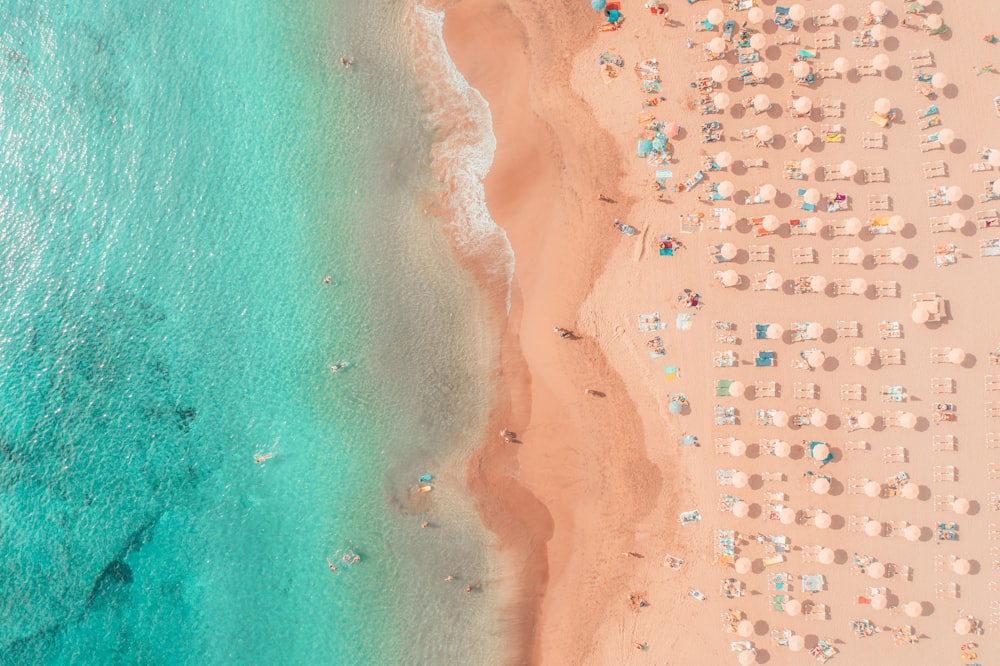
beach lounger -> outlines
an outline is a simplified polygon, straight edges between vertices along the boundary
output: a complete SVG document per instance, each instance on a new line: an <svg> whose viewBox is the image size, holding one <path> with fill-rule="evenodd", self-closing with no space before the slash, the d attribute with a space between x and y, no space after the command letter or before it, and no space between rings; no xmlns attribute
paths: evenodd
<svg viewBox="0 0 1000 666"><path fill-rule="evenodd" d="M841 99L821 98L819 107L820 107L822 117L827 118L839 118L843 116L843 103Z"/></svg>
<svg viewBox="0 0 1000 666"><path fill-rule="evenodd" d="M741 160L742 166L747 169L754 168L766 168L767 164L764 158L756 157L758 158L745 158Z"/></svg>
<svg viewBox="0 0 1000 666"><path fill-rule="evenodd" d="M852 39L852 46L856 47L867 48L876 47L878 43L871 34L870 30L866 28L862 28L856 32Z"/></svg>
<svg viewBox="0 0 1000 666"><path fill-rule="evenodd" d="M844 448L845 452L861 453L871 451L868 442L863 440L855 440L853 441L849 441L845 443Z"/></svg>
<svg viewBox="0 0 1000 666"><path fill-rule="evenodd" d="M760 476L763 482L785 482L784 474L781 472L772 471L770 472L761 472Z"/></svg>
<svg viewBox="0 0 1000 666"><path fill-rule="evenodd" d="M814 49L832 49L837 48L837 37L836 32L828 31L821 33L816 33L814 37Z"/></svg>
<svg viewBox="0 0 1000 666"><path fill-rule="evenodd" d="M760 398L773 398L777 397L778 391L778 387L777 382L771 381L755 380L754 385L755 397Z"/></svg>
<svg viewBox="0 0 1000 666"><path fill-rule="evenodd" d="M841 384L840 391L840 396L842 401L861 401L865 400L865 389L863 385L859 384Z"/></svg>
<svg viewBox="0 0 1000 666"><path fill-rule="evenodd" d="M794 264L800 264L815 263L817 262L816 251L811 247L800 247L792 249L792 260Z"/></svg>
<svg viewBox="0 0 1000 666"><path fill-rule="evenodd" d="M953 482L957 480L957 468L953 465L934 465L932 469L932 477L935 482Z"/></svg>
<svg viewBox="0 0 1000 666"><path fill-rule="evenodd" d="M993 167L989 163L982 161L978 162L974 162L970 163L970 171L974 173L979 172L992 171Z"/></svg>
<svg viewBox="0 0 1000 666"><path fill-rule="evenodd" d="M936 138L938 134L933 134L934 138L932 139L927 136L921 137L919 145L921 152L927 152L933 150L944 148L943 144Z"/></svg>
<svg viewBox="0 0 1000 666"><path fill-rule="evenodd" d="M793 385L793 397L796 399L818 399L818 392L816 384L812 382L795 382ZM802 408L807 410L809 414L805 417L808 423L808 417L812 412L812 408Z"/></svg>
<svg viewBox="0 0 1000 666"><path fill-rule="evenodd" d="M958 586L956 582L939 582L935 584L935 593L937 598L942 599L954 599L958 597Z"/></svg>
<svg viewBox="0 0 1000 666"><path fill-rule="evenodd" d="M872 64L871 60L860 60L856 62L855 71L859 77L876 76L880 74L879 70Z"/></svg>
<svg viewBox="0 0 1000 666"><path fill-rule="evenodd" d="M774 43L777 46L791 45L795 45L799 44L799 40L797 35L793 34L789 34L779 34L775 36Z"/></svg>
<svg viewBox="0 0 1000 666"><path fill-rule="evenodd" d="M837 332L840 337L856 338L860 337L860 328L859 323L855 320L838 320L836 327Z"/></svg>
<svg viewBox="0 0 1000 666"><path fill-rule="evenodd" d="M928 179L938 177L947 177L947 167L945 162L941 160L931 162L924 162L922 166L922 172L925 178Z"/></svg>
<svg viewBox="0 0 1000 666"><path fill-rule="evenodd" d="M957 262L957 245L949 243L947 244L936 244L934 250L934 263L936 267L943 267L953 265Z"/></svg>
<svg viewBox="0 0 1000 666"><path fill-rule="evenodd" d="M898 262L892 261L891 249L887 248L875 248L872 252L872 257L875 265L893 264Z"/></svg>
<svg viewBox="0 0 1000 666"><path fill-rule="evenodd" d="M869 521L867 516L860 516L855 514L847 515L846 525L847 531L853 533L857 533L862 531L864 524Z"/></svg>
<svg viewBox="0 0 1000 666"><path fill-rule="evenodd" d="M749 260L753 262L769 262L773 261L773 250L771 246L766 244L764 245L750 245L748 248L749 256Z"/></svg>
<svg viewBox="0 0 1000 666"><path fill-rule="evenodd" d="M900 296L900 288L898 282L891 280L881 280L875 282L875 294L877 298L881 298L888 297L892 298Z"/></svg>
<svg viewBox="0 0 1000 666"><path fill-rule="evenodd" d="M885 166L868 166L863 169L864 183L879 183L888 182L887 172Z"/></svg>
<svg viewBox="0 0 1000 666"><path fill-rule="evenodd" d="M833 294L837 296L844 295L855 295L851 287L852 279L850 278L836 278L832 281L833 287Z"/></svg>
<svg viewBox="0 0 1000 666"><path fill-rule="evenodd" d="M888 446L883 448L883 463L889 464L902 463L907 463L907 452L904 446Z"/></svg>
<svg viewBox="0 0 1000 666"><path fill-rule="evenodd" d="M937 233L954 232L955 230L951 225L947 217L931 217L929 220L930 231L933 233Z"/></svg>
<svg viewBox="0 0 1000 666"><path fill-rule="evenodd" d="M797 160L793 160L789 161L784 161L782 177L785 179L802 180L804 175L800 167L800 162Z"/></svg>
<svg viewBox="0 0 1000 666"><path fill-rule="evenodd" d="M987 402L984 408L984 413L985 417L990 418L1000 418L1000 402L990 401L992 402Z"/></svg>
<svg viewBox="0 0 1000 666"><path fill-rule="evenodd" d="M868 196L868 211L880 211L891 210L891 198L886 194L872 194Z"/></svg>
<svg viewBox="0 0 1000 666"><path fill-rule="evenodd" d="M824 181L847 180L849 177L842 173L839 165L828 164L823 166L824 174Z"/></svg>
<svg viewBox="0 0 1000 666"><path fill-rule="evenodd" d="M932 451L937 452L950 452L957 451L957 444L955 435L951 434L935 434L933 438L932 447Z"/></svg>
<svg viewBox="0 0 1000 666"><path fill-rule="evenodd" d="M827 9L815 9L813 13L812 20L813 25L817 27L824 26L832 26L836 23L829 13Z"/></svg>
<svg viewBox="0 0 1000 666"><path fill-rule="evenodd" d="M930 381L931 392L934 394L951 394L955 392L955 380L950 377L933 377Z"/></svg>
<svg viewBox="0 0 1000 666"><path fill-rule="evenodd" d="M997 209L990 209L986 210L980 210L976 212L976 221L979 228L983 229L1000 227L1000 216L998 213Z"/></svg>
<svg viewBox="0 0 1000 666"><path fill-rule="evenodd" d="M851 255L851 248L833 248L831 252L831 261L835 264L851 264L855 265L861 263L861 261L854 261Z"/></svg>
<svg viewBox="0 0 1000 666"><path fill-rule="evenodd" d="M866 149L884 149L886 145L885 138L885 134L880 132L865 132L862 136L862 147Z"/></svg>
<svg viewBox="0 0 1000 666"><path fill-rule="evenodd" d="M929 354L930 362L939 364L950 363L948 359L948 353L951 348L943 347L931 347L929 350Z"/></svg>
<svg viewBox="0 0 1000 666"><path fill-rule="evenodd" d="M909 53L909 59L912 68L916 69L924 67L933 67L934 65L933 56L930 50L926 49L921 50L911 50Z"/></svg>
<svg viewBox="0 0 1000 666"><path fill-rule="evenodd" d="M824 62L819 62L814 66L813 73L814 79L832 79L839 78L839 75L836 70L831 64Z"/></svg>
<svg viewBox="0 0 1000 666"><path fill-rule="evenodd" d="M858 495L863 493L864 486L868 483L869 479L867 478L850 477L847 482L846 489L847 495Z"/></svg>
<svg viewBox="0 0 1000 666"><path fill-rule="evenodd" d="M927 130L941 126L941 121L940 116L934 115L928 117L918 118L917 123L918 128L922 130Z"/></svg>
<svg viewBox="0 0 1000 666"><path fill-rule="evenodd" d="M879 350L879 357L882 365L904 365L904 356L902 350L898 348L887 348Z"/></svg>

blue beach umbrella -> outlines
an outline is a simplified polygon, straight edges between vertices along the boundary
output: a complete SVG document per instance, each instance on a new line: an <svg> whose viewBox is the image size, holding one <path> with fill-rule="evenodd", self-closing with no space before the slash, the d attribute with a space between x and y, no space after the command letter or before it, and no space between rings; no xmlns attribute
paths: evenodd
<svg viewBox="0 0 1000 666"><path fill-rule="evenodd" d="M600 11L604 9L606 5L606 0L591 0L591 7L596 11Z"/></svg>

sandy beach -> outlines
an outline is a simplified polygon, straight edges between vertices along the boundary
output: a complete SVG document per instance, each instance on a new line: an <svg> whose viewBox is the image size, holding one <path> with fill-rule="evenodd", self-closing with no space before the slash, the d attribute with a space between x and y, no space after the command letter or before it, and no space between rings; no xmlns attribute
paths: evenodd
<svg viewBox="0 0 1000 666"><path fill-rule="evenodd" d="M996 196L990 188L1000 162L1000 123L994 103L1000 77L986 69L1000 45L984 41L990 17L935 3L910 14L903 3L890 3L884 15L866 2L845 2L843 18L825 2L796 5L736 9L719 2L671 3L667 18L636 3L622 7L626 19L611 31L602 12L497 0L464 0L447 9L444 35L459 70L489 100L497 142L496 161L485 182L491 216L507 232L517 260L511 310L505 322L500 399L482 447L469 466L469 485L511 568L512 663L805 663L826 658L864 663L982 663L999 652L997 586L1000 443L1000 366L993 363L1000 327L981 288L996 274ZM513 443L496 436L505 427L517 434Z"/></svg>

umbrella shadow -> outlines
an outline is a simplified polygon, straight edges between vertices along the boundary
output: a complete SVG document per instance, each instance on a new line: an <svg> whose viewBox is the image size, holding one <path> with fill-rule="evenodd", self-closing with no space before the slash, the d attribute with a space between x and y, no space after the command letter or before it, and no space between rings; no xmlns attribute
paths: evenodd
<svg viewBox="0 0 1000 666"><path fill-rule="evenodd" d="M792 197L787 193L781 192L776 195L773 201L773 205L779 208L787 208L791 205L792 201Z"/></svg>
<svg viewBox="0 0 1000 666"><path fill-rule="evenodd" d="M768 118L773 119L779 119L782 115L782 107L778 104L771 104L770 108L769 108L765 114Z"/></svg>
<svg viewBox="0 0 1000 666"><path fill-rule="evenodd" d="M930 421L924 417L918 417L914 430L918 432L924 432L928 430L930 425Z"/></svg>
<svg viewBox="0 0 1000 666"><path fill-rule="evenodd" d="M972 196L965 194L956 204L957 208L961 210L966 211L972 208L975 204L975 200Z"/></svg>
<svg viewBox="0 0 1000 666"><path fill-rule="evenodd" d="M833 328L829 328L824 330L823 334L821 336L819 340L825 343L830 343L835 342L838 336L837 330Z"/></svg>
<svg viewBox="0 0 1000 666"><path fill-rule="evenodd" d="M910 254L901 264L903 268L910 270L915 269L919 265L920 261L916 255Z"/></svg>
<svg viewBox="0 0 1000 666"><path fill-rule="evenodd" d="M842 425L840 417L833 415L828 415L826 426L828 429L833 430L839 429Z"/></svg>
<svg viewBox="0 0 1000 666"><path fill-rule="evenodd" d="M903 74L902 69L898 66L894 65L889 67L885 70L884 75L888 80L893 82L898 81L902 78Z"/></svg>
<svg viewBox="0 0 1000 666"><path fill-rule="evenodd" d="M965 358L960 365L964 368L971 368L975 366L977 359L975 355L970 353L967 353Z"/></svg>
<svg viewBox="0 0 1000 666"><path fill-rule="evenodd" d="M941 92L944 97L948 99L954 99L958 96L959 90L958 86L953 83L949 83Z"/></svg>
<svg viewBox="0 0 1000 666"><path fill-rule="evenodd" d="M961 139L955 139L948 147L947 145L947 150L953 154L960 154L964 153L967 149L967 144L965 140Z"/></svg>
<svg viewBox="0 0 1000 666"><path fill-rule="evenodd" d="M773 73L769 75L767 83L768 86L775 89L779 89L783 87L785 83L785 78L782 74L778 73Z"/></svg>
<svg viewBox="0 0 1000 666"><path fill-rule="evenodd" d="M835 530L840 530L846 528L846 521L843 516L831 514L831 522L830 529ZM846 555L843 561L846 562ZM838 560L839 562L839 555Z"/></svg>
<svg viewBox="0 0 1000 666"><path fill-rule="evenodd" d="M766 48L764 52L765 57L769 60L776 60L780 58L781 54L781 49L778 45L773 45Z"/></svg>
<svg viewBox="0 0 1000 666"><path fill-rule="evenodd" d="M916 236L917 230L915 225L909 223L905 223L903 228L899 233L900 236L905 239L911 239Z"/></svg>
<svg viewBox="0 0 1000 666"><path fill-rule="evenodd" d="M898 38L894 36L890 36L882 41L882 46L886 52L893 52L898 50L900 43Z"/></svg>

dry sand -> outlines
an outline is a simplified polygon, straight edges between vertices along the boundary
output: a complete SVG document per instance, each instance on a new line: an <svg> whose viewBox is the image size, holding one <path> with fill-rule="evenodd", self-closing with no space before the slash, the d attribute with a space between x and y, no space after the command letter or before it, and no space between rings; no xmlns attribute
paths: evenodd
<svg viewBox="0 0 1000 666"><path fill-rule="evenodd" d="M711 71L701 44L720 32L693 32L692 22L719 2L672 3L670 27L638 5L626 4L627 20L618 32L594 34L600 14L510 0L464 0L448 10L444 32L457 66L491 104L499 149L485 188L493 218L508 232L517 260L513 306L503 342L503 396L481 452L470 463L470 485L518 575L513 663L738 663L730 641L751 640L757 663L809 663L808 650L824 637L841 652L836 659L885 664L959 662L963 638L953 628L962 613L981 621L985 634L973 637L981 660L999 653L992 523L1000 523L990 494L1000 490L988 463L1000 461L986 435L1000 426L985 410L1000 394L984 390L1000 330L987 290L1000 259L980 256L979 242L998 234L975 223L984 181L998 171L971 172L979 145L1000 147L1000 121L992 108L1000 77L973 71L1000 47L982 41L991 17L932 4L951 29L942 36L904 27L903 3L891 3L887 37L878 48L852 47L856 18L818 29L809 18L791 32L773 24L774 6L763 6L769 78L754 89L739 82L731 49L724 62L732 76L721 85L734 102L723 114L703 116L693 107L693 73ZM674 144L671 187L701 167L703 156L727 149L738 161L730 169L708 173L707 182L733 181L736 201L700 202L701 187L659 200L649 188L654 168L634 156L643 112L680 123L686 131ZM880 76L826 79L808 87L794 84L789 68L799 48L832 31L839 43L812 62L847 57L852 65L885 52L891 66ZM808 157L823 165L852 160L860 167L885 166L888 182L867 184L862 177L828 183L823 168L804 180L782 179L782 162ZM811 215L800 209L799 187L847 193L851 210L818 214L825 226L819 235L792 235L787 221ZM915 91L909 52L927 49L951 82L931 101ZM864 295L792 294L791 279L810 274L867 280ZM949 147L921 153L916 110L934 103L957 138ZM772 610L770 579L781 571L792 578L789 596L811 607L826 606L825 620ZM866 479L881 482L903 471L920 487L919 499L869 497L853 488ZM792 118L786 106L791 94L843 100L843 118ZM733 208L739 221L734 230L680 233L679 215L701 211L709 222L713 207ZM817 408L831 415L825 426L756 426L757 409L782 410L794 416L800 408ZM736 555L753 559L753 570L744 576L715 560L712 537L718 528L738 531ZM646 110L634 64L646 58L659 59L665 102ZM881 131L867 118L882 95L902 114L885 131L886 149L863 149L862 133ZM776 381L777 397L715 397L715 383L723 379ZM768 520L767 503L832 514L831 529ZM932 291L944 297L948 315L942 323L912 323L912 294ZM666 356L651 360L636 315L658 311L665 322ZM815 142L802 153L787 136L795 128L842 123L843 143ZM855 346L902 349L904 364L859 367L851 363ZM786 535L784 563L763 568L765 549L749 536ZM928 208L926 189L957 184L966 194L957 204ZM616 81L603 80L596 58L610 48L626 62ZM773 146L757 149L739 133L766 121L776 132ZM969 220L960 231L932 233L929 218L958 211ZM852 573L855 553L893 567L880 579ZM848 432L843 409L867 410L878 417L874 428ZM804 455L803 441L826 441L835 459L821 468ZM871 234L867 220L897 214L907 223L899 233ZM750 637L725 632L721 618L730 608L752 622ZM961 365L931 363L930 348L955 346L968 352ZM806 650L797 655L772 640L772 631L787 629L805 637ZM831 237L827 225L854 217L867 223L858 237ZM774 213L783 225L772 235L751 234L748 218ZM819 341L792 342L793 321L823 324ZM752 508L746 519L716 509L722 494L738 496ZM762 455L758 442L775 437L793 444L790 458ZM935 495L969 498L969 515L935 509ZM785 277L778 291L755 291L748 283L770 269ZM741 107L742 98L764 91L775 107L759 116ZM740 250L733 262L714 264L706 247L728 241ZM786 328L781 340L754 340L754 322L776 322ZM702 145L698 127L707 119L721 122L726 140ZM744 439L749 455L735 458L716 451L717 438ZM908 253L902 265L874 265L873 254L899 245ZM742 205L744 197L766 182L779 191L772 203ZM717 469L748 472L748 488L718 486ZM916 428L885 427L883 410L913 412ZM886 627L912 624L920 643L897 646ZM687 246L671 258L657 255L658 235L669 233ZM815 370L796 367L803 348L823 349L827 359ZM834 264L833 251L858 246L866 253L860 265ZM686 309L674 297L685 286L705 296L702 310ZM883 522L883 537L852 530L853 515ZM870 587L886 587L888 609L858 603ZM932 424L935 401L955 404L957 421ZM809 563L806 546L834 548L834 564ZM957 264L936 268L934 249L954 242ZM804 473L832 476L830 493L810 492ZM741 361L733 368L713 367L713 351L733 349ZM736 407L739 425L715 425L715 405ZM922 528L919 542L888 534L902 520ZM733 321L736 343L718 342L712 320ZM855 638L850 621L866 618L882 631L873 637ZM740 288L723 288L713 273L732 268L744 278ZM691 411L672 417L667 409L673 391L687 395ZM938 541L934 527L939 522L957 523L958 541ZM921 164L943 160L948 176L924 180ZM727 600L719 584L729 577L740 580L744 596ZM801 575L820 573L826 581L818 593L804 592ZM875 297L875 281L897 281L899 297ZM904 386L904 403L882 402L882 386ZM902 338L881 339L878 323L900 321ZM884 195L892 202L888 212L869 212L868 195ZM617 217L641 230L634 238L620 235L609 223ZM777 367L754 367L754 353L775 350ZM837 333L837 320L859 322L859 340ZM793 264L793 249L812 247L816 264ZM932 378L953 378L954 394L933 394ZM862 384L865 400L842 400L842 385ZM956 451L934 450L934 435L955 435ZM971 561L970 574L960 575L945 567L954 556ZM502 426L517 431L519 443L507 445L494 436ZM700 509L702 521L681 527L678 512ZM686 558L680 572L662 566L666 552ZM815 383L816 398L796 397L795 384ZM693 312L690 330L677 331L675 313ZM750 261L750 246L770 246L766 261ZM559 340L552 326L570 327L580 339ZM903 604L922 601L921 617L906 617ZM679 445L682 433L697 434L701 447ZM767 167L744 169L739 160L761 157ZM848 17L862 15L868 3L850 1ZM798 36L799 46L775 46L776 37ZM666 365L679 366L680 379L664 382ZM641 595L650 605L637 609L628 595ZM708 595L701 603L687 595L693 587ZM867 441L867 451L847 450L850 442ZM781 481L762 481L761 473L780 473ZM614 205L596 200L599 192L618 200ZM747 13L726 10L740 24ZM809 1L808 12L829 6ZM958 480L945 480L949 464Z"/></svg>

